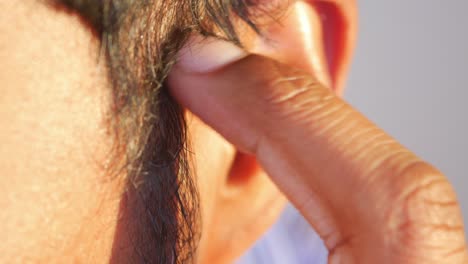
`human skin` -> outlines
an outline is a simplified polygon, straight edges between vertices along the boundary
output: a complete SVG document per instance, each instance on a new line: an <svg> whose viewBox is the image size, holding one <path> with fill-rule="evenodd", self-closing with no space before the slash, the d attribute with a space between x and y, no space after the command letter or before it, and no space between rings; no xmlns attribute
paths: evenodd
<svg viewBox="0 0 468 264"><path fill-rule="evenodd" d="M109 178L109 154L114 143L108 132L110 90L103 61L96 60L100 42L90 27L76 14L50 8L37 1L6 1L0 1L0 90L1 94L0 115L0 204L2 208L0 215L0 232L3 238L0 250L0 262L13 263L62 263L66 262L105 263L112 259L117 262L113 249L117 239L118 245L132 247L129 238L117 238L121 196L124 186L118 177ZM190 140L193 146L192 165L198 182L201 201L202 234L198 255L200 263L229 263L238 256L272 223L284 204L284 198L252 156L242 154L219 134L197 118L188 113ZM306 58L303 53L292 54L274 50L256 51L291 64L299 58ZM236 82L241 75L246 89L250 88L250 75L238 68ZM324 216L318 211L302 210L307 218ZM284 184L272 173L273 178L284 191L291 196ZM302 52L300 39L290 39ZM292 24L299 17L292 15ZM207 79L207 84L212 84L213 79ZM303 35L291 33L290 37ZM322 234L324 229L316 225Z"/></svg>
<svg viewBox="0 0 468 264"><path fill-rule="evenodd" d="M267 173L322 237L329 252L329 263L468 263L468 257L460 208L453 188L443 174L397 142L342 100L330 89L322 84L312 74L261 56L246 54L246 58L235 60L209 72L194 72L183 64L174 70L170 83L173 94L180 102L210 125L242 151L254 155ZM243 76L241 83L238 76Z"/></svg>
<svg viewBox="0 0 468 264"><path fill-rule="evenodd" d="M183 57L170 78L171 92L182 104L216 130L242 151L254 156L279 188L298 209L323 239L328 249L330 263L468 263L464 228L459 205L453 188L442 173L394 140L339 97L341 90L340 81L328 82L337 79L333 70L328 77L322 65L304 64L301 56L278 57L276 48L260 50L254 45L246 47L248 51L264 56L252 55L248 52L222 61L215 61L195 55ZM313 49L315 54L308 54L319 62L324 50ZM202 72L192 65L192 60L204 65ZM281 49L289 40L282 42L275 47Z"/></svg>
<svg viewBox="0 0 468 264"><path fill-rule="evenodd" d="M121 183L106 178L106 162L112 143L106 130L107 106L109 99L103 65L96 64L91 54L97 52L98 42L78 17L54 11L44 5L37 3L0 1L0 30L1 34L0 57L1 102L0 107L0 171L0 203L2 210L0 214L0 231L2 235L2 246L0 250L0 262L8 263L43 262L65 262L69 260L82 261L109 257L119 204L117 194L121 188Z"/></svg>
<svg viewBox="0 0 468 264"><path fill-rule="evenodd" d="M111 104L111 90L107 77L105 60L98 60L100 42L94 31L78 14L46 5L40 1L6 1L0 1L0 203L1 263L107 263L112 260L114 264L125 258L127 248L132 249L131 237L120 237L121 205L126 175L114 175L110 159L115 142L109 129L109 121L112 117ZM243 168L243 164L255 164L248 158L237 158L236 149L216 132L194 117L188 116L189 135L192 146L190 160L199 187L202 223L200 248L197 252L201 263L214 263L230 262L241 254L273 223L285 203L285 199L262 170L254 166L247 170L250 176L248 181L227 181L231 174L243 176L231 168ZM252 221L258 215L264 215L263 221Z"/></svg>

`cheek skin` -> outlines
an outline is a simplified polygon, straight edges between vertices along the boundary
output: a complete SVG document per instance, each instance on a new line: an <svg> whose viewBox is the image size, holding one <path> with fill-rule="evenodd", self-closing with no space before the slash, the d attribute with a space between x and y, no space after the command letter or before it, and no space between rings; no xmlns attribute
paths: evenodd
<svg viewBox="0 0 468 264"><path fill-rule="evenodd" d="M53 9L35 1L1 1L0 6L0 207L0 232L2 239L0 250L0 262L44 262L71 259L79 260L78 256L104 260L109 257L118 209L118 183L106 179L105 164L112 142L107 130L106 121L109 91L104 80L104 67L97 65L98 44L91 33L75 15ZM93 242L89 246L84 242Z"/></svg>
<svg viewBox="0 0 468 264"><path fill-rule="evenodd" d="M201 230L202 234L197 252L199 257L203 259L210 249L210 243L216 239L218 229L213 223L217 214L216 210L220 210L218 202L219 202L220 193L226 184L228 175L235 157L236 149L220 135L188 111L186 115L188 127L189 139L191 150L190 164L195 177L200 196L202 226Z"/></svg>

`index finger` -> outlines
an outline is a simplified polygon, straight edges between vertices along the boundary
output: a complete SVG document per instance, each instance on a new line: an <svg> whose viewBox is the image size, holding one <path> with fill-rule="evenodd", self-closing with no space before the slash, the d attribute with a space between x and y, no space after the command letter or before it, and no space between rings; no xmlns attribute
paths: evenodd
<svg viewBox="0 0 468 264"><path fill-rule="evenodd" d="M376 248L380 250L403 250L402 254L422 254L421 259L427 259L427 253L420 248L435 248L433 258L440 263L453 263L466 257L464 251L449 259L443 254L465 246L462 219L453 189L441 173L406 149L308 74L259 56L252 56L212 73L200 74L188 73L176 69L169 81L173 94L180 102L242 150L254 154L272 179L323 237L328 248L333 250L346 244L348 252L350 238L363 249ZM370 252L360 252L368 257ZM380 259L373 259L374 263L379 263Z"/></svg>

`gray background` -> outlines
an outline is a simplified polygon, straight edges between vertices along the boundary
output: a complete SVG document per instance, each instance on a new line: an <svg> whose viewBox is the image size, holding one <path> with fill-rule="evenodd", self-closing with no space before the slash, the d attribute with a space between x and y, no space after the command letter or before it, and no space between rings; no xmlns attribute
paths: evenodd
<svg viewBox="0 0 468 264"><path fill-rule="evenodd" d="M468 0L358 0L360 17L358 43L345 94L345 98L353 105L381 127L409 148L444 172L454 185L463 209L465 224L468 227L468 44Z"/></svg>

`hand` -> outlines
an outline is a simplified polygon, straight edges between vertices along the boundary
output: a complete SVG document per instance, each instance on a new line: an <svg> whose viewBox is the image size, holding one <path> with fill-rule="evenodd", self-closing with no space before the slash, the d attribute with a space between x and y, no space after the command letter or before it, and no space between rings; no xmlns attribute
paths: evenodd
<svg viewBox="0 0 468 264"><path fill-rule="evenodd" d="M405 148L318 82L312 76L265 58L257 56L251 56L214 72L202 74L184 72L177 68L177 78L169 78L172 94L186 107L201 118L244 152L255 155L260 164L284 193L322 237L329 251L329 263L468 263L468 259L460 208L453 189L443 174Z"/></svg>

